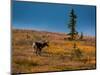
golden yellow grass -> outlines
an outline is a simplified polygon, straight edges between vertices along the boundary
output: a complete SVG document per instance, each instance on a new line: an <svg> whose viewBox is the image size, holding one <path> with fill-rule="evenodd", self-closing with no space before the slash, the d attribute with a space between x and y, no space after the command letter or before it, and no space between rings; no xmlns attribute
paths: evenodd
<svg viewBox="0 0 100 75"><path fill-rule="evenodd" d="M43 72L60 71L76 70L91 69L95 69L96 67L96 60L95 53L96 55L95 41L71 41L63 39L68 37L64 34L54 33L46 32L42 32L27 30L13 30L12 37L12 73L26 73ZM42 52L42 55L40 56L35 56L37 55L33 52L32 43L33 41L40 40L45 39L49 41L49 47L45 47ZM79 58L76 58L74 56L74 59L71 58L71 54L73 50L73 45L75 42L77 46L84 55L85 56L81 57L81 60L75 60Z"/></svg>

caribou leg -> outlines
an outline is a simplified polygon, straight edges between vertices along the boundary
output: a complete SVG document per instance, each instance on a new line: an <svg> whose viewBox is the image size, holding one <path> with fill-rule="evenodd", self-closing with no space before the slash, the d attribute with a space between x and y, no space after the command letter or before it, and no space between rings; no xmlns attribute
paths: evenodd
<svg viewBox="0 0 100 75"><path fill-rule="evenodd" d="M39 48L38 51L38 55L41 56L41 48Z"/></svg>

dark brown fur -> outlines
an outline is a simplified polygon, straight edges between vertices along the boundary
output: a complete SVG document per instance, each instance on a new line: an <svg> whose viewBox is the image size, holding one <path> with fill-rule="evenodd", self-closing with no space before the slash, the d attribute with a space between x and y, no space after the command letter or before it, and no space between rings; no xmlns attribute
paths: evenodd
<svg viewBox="0 0 100 75"><path fill-rule="evenodd" d="M36 55L41 55L42 49L47 46L48 46L48 42L39 41L35 41L37 42L34 42L34 46L33 46L35 50Z"/></svg>

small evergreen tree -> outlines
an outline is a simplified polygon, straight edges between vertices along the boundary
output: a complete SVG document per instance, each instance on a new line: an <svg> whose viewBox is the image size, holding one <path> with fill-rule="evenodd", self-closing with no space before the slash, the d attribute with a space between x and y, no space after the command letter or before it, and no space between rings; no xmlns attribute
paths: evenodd
<svg viewBox="0 0 100 75"><path fill-rule="evenodd" d="M71 35L71 39L74 40L76 38L73 36L77 34L76 27L76 21L77 17L74 11L74 9L72 9L69 15L70 19L69 21L68 28L70 29L70 33L69 34Z"/></svg>
<svg viewBox="0 0 100 75"><path fill-rule="evenodd" d="M80 60L83 56L83 52L77 47L76 43L73 44L73 49L71 54L72 58L70 59L76 59Z"/></svg>
<svg viewBox="0 0 100 75"><path fill-rule="evenodd" d="M81 40L83 40L83 32L81 32L80 39Z"/></svg>

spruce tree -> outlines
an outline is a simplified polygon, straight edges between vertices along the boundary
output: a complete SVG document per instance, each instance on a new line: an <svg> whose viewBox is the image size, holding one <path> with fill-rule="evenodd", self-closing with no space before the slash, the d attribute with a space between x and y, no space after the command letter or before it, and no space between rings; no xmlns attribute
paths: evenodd
<svg viewBox="0 0 100 75"><path fill-rule="evenodd" d="M74 40L75 39L74 35L77 34L76 27L76 23L77 17L75 13L74 9L72 9L69 15L69 21L68 28L70 29L70 33L69 34L71 35L71 39Z"/></svg>
<svg viewBox="0 0 100 75"><path fill-rule="evenodd" d="M81 40L83 40L83 32L81 32L80 39Z"/></svg>

